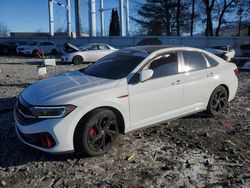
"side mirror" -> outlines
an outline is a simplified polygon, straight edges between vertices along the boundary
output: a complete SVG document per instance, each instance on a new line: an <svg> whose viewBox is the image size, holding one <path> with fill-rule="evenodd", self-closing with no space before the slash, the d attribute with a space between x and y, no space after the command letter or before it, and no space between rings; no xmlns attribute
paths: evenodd
<svg viewBox="0 0 250 188"><path fill-rule="evenodd" d="M153 76L154 71L151 69L145 69L147 70L142 70L140 73L140 82L143 82L149 79Z"/></svg>

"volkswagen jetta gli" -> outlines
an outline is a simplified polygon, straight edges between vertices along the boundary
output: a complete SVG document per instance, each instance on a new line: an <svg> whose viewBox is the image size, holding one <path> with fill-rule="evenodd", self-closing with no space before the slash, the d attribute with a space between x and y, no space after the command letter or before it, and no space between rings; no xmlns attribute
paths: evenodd
<svg viewBox="0 0 250 188"><path fill-rule="evenodd" d="M104 57L86 69L62 74L39 81L31 85L20 94L14 113L17 134L24 143L28 145L46 152L56 153L67 152L74 152L86 153L93 156L104 153L110 149L120 133L125 133L133 130L152 125L174 118L180 117L206 110L209 115L213 116L219 114L235 96L238 87L237 70L236 66L206 51L194 48L184 47L152 46L141 46L128 48L116 51Z"/></svg>

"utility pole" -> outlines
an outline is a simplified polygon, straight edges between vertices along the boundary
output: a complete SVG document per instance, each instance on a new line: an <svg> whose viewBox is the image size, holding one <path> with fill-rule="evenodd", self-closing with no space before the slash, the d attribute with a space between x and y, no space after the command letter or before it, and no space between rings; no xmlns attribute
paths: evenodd
<svg viewBox="0 0 250 188"><path fill-rule="evenodd" d="M75 23L76 33L76 37L79 38L81 34L81 25L80 10L80 0L75 0Z"/></svg>
<svg viewBox="0 0 250 188"><path fill-rule="evenodd" d="M53 7L53 0L49 0L48 2L49 6L48 4L49 8L49 21L50 35L52 37L54 37L54 22Z"/></svg>
<svg viewBox="0 0 250 188"><path fill-rule="evenodd" d="M130 18L129 15L130 17L129 12L129 0L126 0L126 35L129 36L130 28L130 24L129 26L130 22Z"/></svg>
<svg viewBox="0 0 250 188"><path fill-rule="evenodd" d="M119 11L120 15L120 34L121 36L125 36L124 29L124 3L123 5L124 1L125 0L119 0L119 4L120 12Z"/></svg>
<svg viewBox="0 0 250 188"><path fill-rule="evenodd" d="M90 36L96 36L96 1L94 0L89 0L89 30Z"/></svg>
<svg viewBox="0 0 250 188"><path fill-rule="evenodd" d="M70 0L67 0L67 22L68 24L67 25L68 37L71 37L71 7Z"/></svg>
<svg viewBox="0 0 250 188"><path fill-rule="evenodd" d="M104 7L103 0L100 0L100 15L101 29L101 36L104 36L105 35L105 31L104 26L105 28L104 17Z"/></svg>

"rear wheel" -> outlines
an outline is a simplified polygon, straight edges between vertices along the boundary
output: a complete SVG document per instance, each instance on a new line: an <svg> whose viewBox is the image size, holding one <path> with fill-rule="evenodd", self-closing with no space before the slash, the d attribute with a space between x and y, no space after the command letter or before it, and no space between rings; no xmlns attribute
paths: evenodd
<svg viewBox="0 0 250 188"><path fill-rule="evenodd" d="M58 51L57 53L57 49L53 49L51 52L52 55L57 55Z"/></svg>
<svg viewBox="0 0 250 188"><path fill-rule="evenodd" d="M33 50L32 52L32 56L35 57L39 56L38 55L37 52L38 54L38 50Z"/></svg>
<svg viewBox="0 0 250 188"><path fill-rule="evenodd" d="M112 146L118 137L119 133L118 125L118 121L115 114L110 110L106 109L97 109L92 112L88 117L88 118L83 121L81 121L75 132L75 147L76 152L81 153L85 153L91 156L94 156L102 154L108 151Z"/></svg>
<svg viewBox="0 0 250 188"><path fill-rule="evenodd" d="M83 57L78 55L74 57L72 61L74 64L78 65L83 63L84 61Z"/></svg>
<svg viewBox="0 0 250 188"><path fill-rule="evenodd" d="M228 94L226 88L222 86L218 86L213 92L211 96L207 107L207 111L210 116L215 116L220 114L228 105Z"/></svg>

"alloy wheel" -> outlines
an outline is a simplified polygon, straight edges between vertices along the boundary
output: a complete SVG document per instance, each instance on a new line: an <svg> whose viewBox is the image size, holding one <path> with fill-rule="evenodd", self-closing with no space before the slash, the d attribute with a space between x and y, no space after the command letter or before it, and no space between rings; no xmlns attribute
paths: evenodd
<svg viewBox="0 0 250 188"><path fill-rule="evenodd" d="M88 134L87 140L89 148L94 151L97 152L99 152L106 151L116 139L118 136L119 132L116 120L111 117L107 116L103 116L96 120L90 128Z"/></svg>

